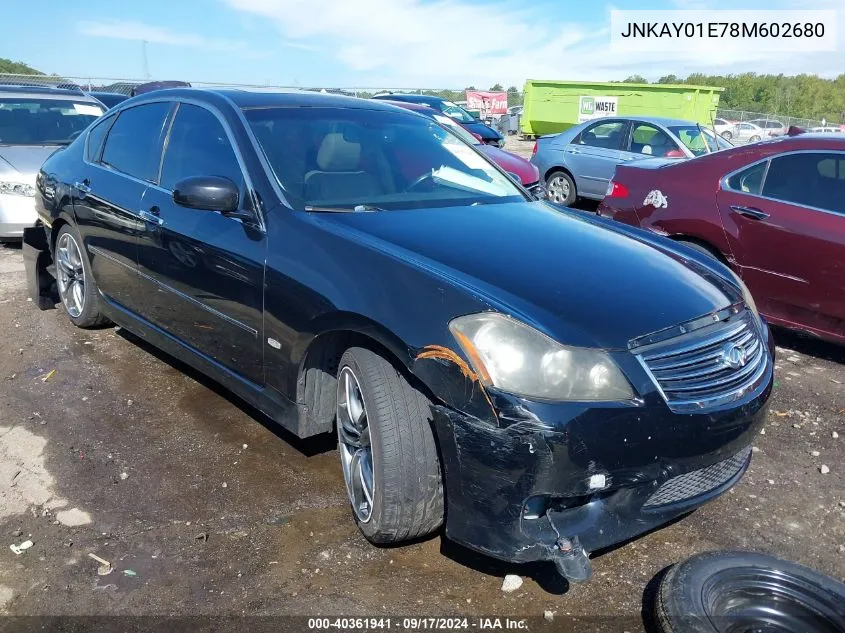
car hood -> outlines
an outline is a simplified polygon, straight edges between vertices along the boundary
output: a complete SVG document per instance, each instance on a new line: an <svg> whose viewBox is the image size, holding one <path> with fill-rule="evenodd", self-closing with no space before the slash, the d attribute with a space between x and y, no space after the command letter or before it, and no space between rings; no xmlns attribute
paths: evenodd
<svg viewBox="0 0 845 633"><path fill-rule="evenodd" d="M539 173L538 168L527 160L494 146L485 144L480 144L475 147L506 171L516 174L523 185L533 184L539 181Z"/></svg>
<svg viewBox="0 0 845 633"><path fill-rule="evenodd" d="M742 300L738 289L726 279L672 246L666 238L653 238L640 231L632 233L579 216L575 212L559 211L542 201L416 210L322 215L323 226L345 232L349 238L428 271L475 296L490 309L502 311L530 323L565 344L616 349L626 348L631 339L688 321Z"/></svg>
<svg viewBox="0 0 845 633"><path fill-rule="evenodd" d="M57 150L57 146L51 145L49 146L0 146L0 173L8 171L12 169L25 176L29 176L33 184L36 175L44 161L53 153Z"/></svg>
<svg viewBox="0 0 845 633"><path fill-rule="evenodd" d="M483 123L479 122L474 122L472 123L461 123L462 126L471 132L479 135L484 139L500 139L501 135L490 127Z"/></svg>

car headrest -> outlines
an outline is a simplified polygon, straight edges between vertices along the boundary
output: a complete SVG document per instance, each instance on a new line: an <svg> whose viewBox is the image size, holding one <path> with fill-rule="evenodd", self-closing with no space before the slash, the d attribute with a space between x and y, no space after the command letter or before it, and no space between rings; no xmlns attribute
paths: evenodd
<svg viewBox="0 0 845 633"><path fill-rule="evenodd" d="M320 170L337 172L350 171L358 171L361 153L361 144L348 141L344 138L342 133L329 133L324 138L319 148L316 161Z"/></svg>

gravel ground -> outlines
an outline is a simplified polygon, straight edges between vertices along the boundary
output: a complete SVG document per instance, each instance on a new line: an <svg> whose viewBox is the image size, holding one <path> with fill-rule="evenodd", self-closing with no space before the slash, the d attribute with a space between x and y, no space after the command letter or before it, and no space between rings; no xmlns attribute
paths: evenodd
<svg viewBox="0 0 845 633"><path fill-rule="evenodd" d="M547 566L513 566L477 556L437 536L402 547L374 548L357 532L347 507L338 457L332 440L297 441L201 376L116 328L85 331L73 328L62 309L40 312L26 297L21 249L0 246L0 533L7 541L0 554L0 613L17 615L283 615L446 615L535 617L552 610L559 624L566 615L627 618L620 631L642 629L641 612L646 585L668 565L701 551L732 548L756 550L791 559L843 580L845 570L845 349L778 332L777 382L764 433L760 435L750 471L731 492L672 525L594 558L594 578L585 584L568 586ZM500 590L505 574L519 574L526 582L508 595ZM110 562L114 571L102 577L90 552ZM18 556L7 547L29 539L35 544Z"/></svg>

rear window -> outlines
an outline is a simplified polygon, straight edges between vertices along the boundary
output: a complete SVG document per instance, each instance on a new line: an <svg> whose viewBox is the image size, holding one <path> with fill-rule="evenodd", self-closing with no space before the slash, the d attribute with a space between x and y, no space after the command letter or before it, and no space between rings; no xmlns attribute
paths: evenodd
<svg viewBox="0 0 845 633"><path fill-rule="evenodd" d="M80 100L66 99L49 99L24 97L0 98L0 145L67 145L80 135L91 123L103 114L104 110L100 105Z"/></svg>
<svg viewBox="0 0 845 633"><path fill-rule="evenodd" d="M103 164L133 177L152 182L157 178L164 124L171 107L170 103L160 102L137 106L121 111L117 119L111 128L106 141L101 160Z"/></svg>

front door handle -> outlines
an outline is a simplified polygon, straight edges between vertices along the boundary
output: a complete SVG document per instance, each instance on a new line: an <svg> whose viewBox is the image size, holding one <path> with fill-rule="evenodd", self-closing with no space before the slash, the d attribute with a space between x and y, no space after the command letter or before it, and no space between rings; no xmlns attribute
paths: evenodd
<svg viewBox="0 0 845 633"><path fill-rule="evenodd" d="M90 183L89 179L83 179L85 180L74 182L74 188L81 193L80 197L84 197L91 192Z"/></svg>
<svg viewBox="0 0 845 633"><path fill-rule="evenodd" d="M164 225L164 221L159 215L159 209L156 207L152 207L149 211L141 210L138 215L142 219L146 222L158 226Z"/></svg>
<svg viewBox="0 0 845 633"><path fill-rule="evenodd" d="M578 154L580 153L578 149L566 149L567 153L574 154Z"/></svg>
<svg viewBox="0 0 845 633"><path fill-rule="evenodd" d="M754 220L763 220L769 217L771 214L766 213L755 207L742 206L738 205L731 205L731 210L739 214Z"/></svg>

